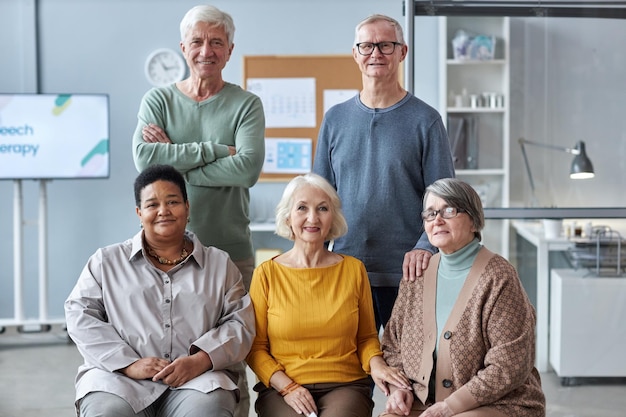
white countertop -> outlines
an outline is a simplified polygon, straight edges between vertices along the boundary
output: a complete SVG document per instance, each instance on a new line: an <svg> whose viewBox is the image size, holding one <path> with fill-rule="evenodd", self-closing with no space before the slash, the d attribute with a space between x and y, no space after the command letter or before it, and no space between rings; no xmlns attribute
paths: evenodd
<svg viewBox="0 0 626 417"><path fill-rule="evenodd" d="M276 224L273 222L263 222L265 223L252 222L250 225L250 230L253 232L274 232L276 228Z"/></svg>
<svg viewBox="0 0 626 417"><path fill-rule="evenodd" d="M546 238L544 232L543 226L541 221L529 220L514 220L510 223L516 229L517 233L537 247L541 245L548 244L551 250L566 250L573 245L566 236L563 235L555 238Z"/></svg>

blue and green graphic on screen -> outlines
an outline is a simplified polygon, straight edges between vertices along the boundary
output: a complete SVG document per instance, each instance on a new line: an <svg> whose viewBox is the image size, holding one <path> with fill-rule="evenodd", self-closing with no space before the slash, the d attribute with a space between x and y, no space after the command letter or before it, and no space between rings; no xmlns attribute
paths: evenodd
<svg viewBox="0 0 626 417"><path fill-rule="evenodd" d="M107 178L110 173L109 128L109 107L108 96L104 94L0 94L0 179L60 179L83 178Z"/></svg>

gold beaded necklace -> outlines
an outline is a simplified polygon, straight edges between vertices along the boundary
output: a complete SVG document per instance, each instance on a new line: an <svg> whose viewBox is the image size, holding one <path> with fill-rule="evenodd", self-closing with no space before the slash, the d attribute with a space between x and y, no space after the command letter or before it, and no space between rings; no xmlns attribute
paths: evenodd
<svg viewBox="0 0 626 417"><path fill-rule="evenodd" d="M186 248L186 239L183 242L183 248L181 254L179 258L173 261L166 258L160 256L155 252L153 248L146 244L148 254L157 260L160 264L167 265L177 265L186 259L189 254Z"/></svg>

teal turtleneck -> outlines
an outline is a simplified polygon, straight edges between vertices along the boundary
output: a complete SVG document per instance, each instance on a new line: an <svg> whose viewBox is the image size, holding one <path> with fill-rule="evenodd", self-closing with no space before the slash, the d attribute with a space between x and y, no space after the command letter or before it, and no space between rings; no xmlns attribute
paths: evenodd
<svg viewBox="0 0 626 417"><path fill-rule="evenodd" d="M436 315L438 334L442 332L467 276L473 264L476 257L482 246L476 237L474 240L459 250L451 254L445 254L440 252L441 258L438 270L437 277L436 306ZM437 348L438 350L439 339L437 337Z"/></svg>

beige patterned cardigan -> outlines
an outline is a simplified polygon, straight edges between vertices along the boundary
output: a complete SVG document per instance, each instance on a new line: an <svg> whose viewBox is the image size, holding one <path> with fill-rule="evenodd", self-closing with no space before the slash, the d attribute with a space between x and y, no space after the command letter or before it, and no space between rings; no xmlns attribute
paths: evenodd
<svg viewBox="0 0 626 417"><path fill-rule="evenodd" d="M545 416L545 398L541 388L540 376L534 367L535 353L535 312L519 280L516 270L508 261L483 247L479 252L441 334L435 376L435 401L444 400L455 414L487 405L508 416ZM402 281L391 318L385 329L382 341L384 356L389 365L402 369L413 384L413 392L422 403L426 403L437 334L435 309L437 273L440 258L438 254L432 257L423 279L419 278L414 282Z"/></svg>

